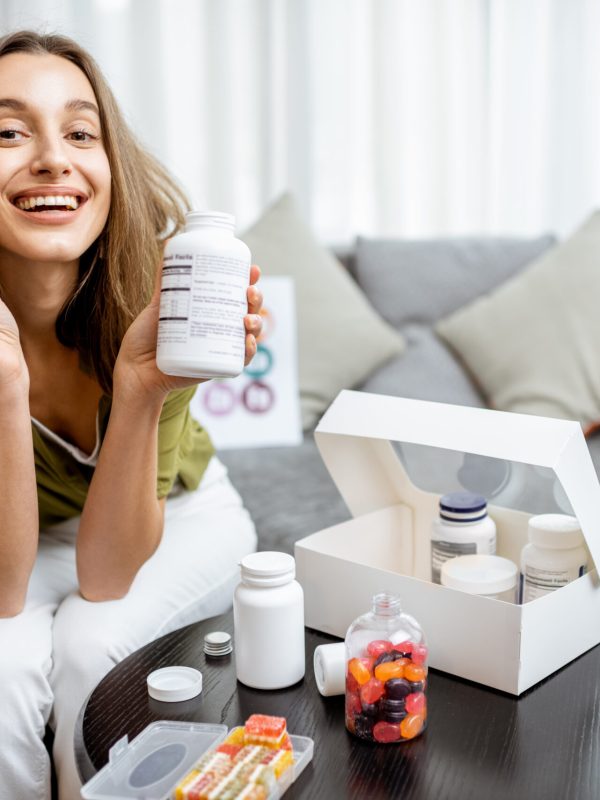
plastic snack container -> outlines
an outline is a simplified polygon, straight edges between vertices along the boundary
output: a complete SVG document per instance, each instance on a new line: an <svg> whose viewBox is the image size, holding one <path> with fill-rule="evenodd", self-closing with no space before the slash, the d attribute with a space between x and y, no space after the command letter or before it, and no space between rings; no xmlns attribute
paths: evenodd
<svg viewBox="0 0 600 800"><path fill-rule="evenodd" d="M109 762L82 788L81 797L85 800L127 800L134 797L143 800L168 800L180 780L184 777L207 750L215 747L225 739L230 732L226 725L167 721L159 721L149 725L130 743L125 736L117 741L109 751ZM268 800L278 800L301 773L313 757L314 743L311 738L291 735L294 764L282 774Z"/></svg>

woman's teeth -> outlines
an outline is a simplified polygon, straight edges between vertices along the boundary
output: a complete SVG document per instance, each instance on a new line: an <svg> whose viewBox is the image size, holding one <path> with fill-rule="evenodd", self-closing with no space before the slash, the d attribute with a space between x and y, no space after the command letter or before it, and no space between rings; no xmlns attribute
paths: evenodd
<svg viewBox="0 0 600 800"><path fill-rule="evenodd" d="M15 201L15 204L19 209L27 211L33 210L40 211L50 208L55 209L56 207L65 208L71 210L76 210L79 206L79 199L73 196L40 196L36 197L20 198Z"/></svg>

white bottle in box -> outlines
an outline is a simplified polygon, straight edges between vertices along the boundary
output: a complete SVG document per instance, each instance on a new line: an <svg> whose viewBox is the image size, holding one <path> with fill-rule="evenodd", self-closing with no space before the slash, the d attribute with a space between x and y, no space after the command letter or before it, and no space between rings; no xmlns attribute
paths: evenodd
<svg viewBox="0 0 600 800"><path fill-rule="evenodd" d="M520 602L525 603L549 593L569 583L584 574L588 567L588 554L579 524L575 517L563 514L543 514L529 518L529 535L530 543L523 548L521 557Z"/></svg>
<svg viewBox="0 0 600 800"><path fill-rule="evenodd" d="M185 231L166 243L163 263L157 349L157 366L165 374L197 378L234 377L242 372L244 366L245 346L244 316L247 312L246 291L248 287L251 255L247 246L233 236L234 217L225 213L207 211L187 213Z"/></svg>
<svg viewBox="0 0 600 800"><path fill-rule="evenodd" d="M487 502L485 497L465 491L448 493L441 497L439 502L440 516L433 524L431 534L431 557L432 583L441 583L441 567L448 559L465 555L493 555L496 551L496 527L494 521L487 515Z"/></svg>

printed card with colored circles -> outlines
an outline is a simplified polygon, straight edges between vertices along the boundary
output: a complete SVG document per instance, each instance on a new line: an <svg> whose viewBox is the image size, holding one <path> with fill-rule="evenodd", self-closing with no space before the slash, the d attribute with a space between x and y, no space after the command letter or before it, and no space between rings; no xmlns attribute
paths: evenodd
<svg viewBox="0 0 600 800"><path fill-rule="evenodd" d="M208 431L217 449L228 449L240 447L282 446L299 444L302 440L298 379L297 343L294 286L292 277L261 277L260 285L264 298L262 313L263 319L263 331L258 341L257 352L253 360L237 378L222 380L211 380L199 386L191 405L192 414Z"/></svg>

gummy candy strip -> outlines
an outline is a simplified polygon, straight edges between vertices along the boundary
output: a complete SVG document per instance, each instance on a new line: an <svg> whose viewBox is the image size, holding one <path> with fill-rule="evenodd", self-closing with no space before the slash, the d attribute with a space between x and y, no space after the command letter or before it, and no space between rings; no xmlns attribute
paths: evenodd
<svg viewBox="0 0 600 800"><path fill-rule="evenodd" d="M244 728L246 735L252 735L265 736L274 739L279 739L286 730L286 719L283 717L279 717L257 714L252 714L246 721Z"/></svg>
<svg viewBox="0 0 600 800"><path fill-rule="evenodd" d="M272 751L272 753L265 757L262 763L273 767L276 777L279 778L283 772L291 766L293 762L292 752L288 750L280 750L278 751Z"/></svg>
<svg viewBox="0 0 600 800"><path fill-rule="evenodd" d="M175 793L175 800L187 800L188 796L188 789L198 777L201 773L197 770L193 770L177 785Z"/></svg>

